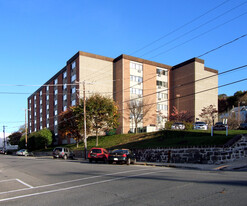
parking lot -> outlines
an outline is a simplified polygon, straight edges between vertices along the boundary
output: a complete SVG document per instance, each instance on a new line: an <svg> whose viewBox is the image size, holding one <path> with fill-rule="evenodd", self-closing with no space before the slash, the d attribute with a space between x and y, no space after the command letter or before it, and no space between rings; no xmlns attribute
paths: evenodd
<svg viewBox="0 0 247 206"><path fill-rule="evenodd" d="M200 204L205 205L215 205L216 203L220 205L234 205L234 201L238 200L239 205L245 205L247 199L246 195L247 177L246 172L229 172L188 170L160 167L150 167L135 165L119 165L115 164L111 165L102 163L91 163L70 160L54 159L37 159L32 157L0 156L0 204L9 205L89 205L97 204L98 205L196 205Z"/></svg>

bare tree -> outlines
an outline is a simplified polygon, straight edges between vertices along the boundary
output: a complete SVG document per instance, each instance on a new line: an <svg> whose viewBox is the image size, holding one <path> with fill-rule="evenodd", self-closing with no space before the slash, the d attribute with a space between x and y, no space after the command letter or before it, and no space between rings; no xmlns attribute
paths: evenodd
<svg viewBox="0 0 247 206"><path fill-rule="evenodd" d="M214 105L210 105L206 107L205 106L202 110L202 113L199 114L200 117L204 119L207 124L212 125L210 124L214 123L214 119L215 119L218 113L218 112Z"/></svg>
<svg viewBox="0 0 247 206"><path fill-rule="evenodd" d="M152 104L148 104L148 102L143 100L133 100L127 103L127 107L129 112L130 120L131 118L133 122L134 120L135 128L135 133L137 133L137 130L138 124L142 122L142 121L147 115L151 109L152 108Z"/></svg>

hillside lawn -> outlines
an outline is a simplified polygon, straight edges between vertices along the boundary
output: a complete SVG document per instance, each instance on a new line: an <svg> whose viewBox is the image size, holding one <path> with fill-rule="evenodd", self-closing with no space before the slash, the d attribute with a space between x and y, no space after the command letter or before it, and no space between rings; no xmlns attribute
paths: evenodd
<svg viewBox="0 0 247 206"><path fill-rule="evenodd" d="M221 146L228 142L231 139L237 135L242 134L247 134L247 130L232 130L228 131L228 137L225 131L215 131L212 137L210 131L205 131L193 130L185 131L167 130L162 131L149 133L131 134L126 134L107 136L103 136L99 137L99 143L98 147L110 149L121 148L136 149L159 148L179 147L206 146ZM88 150L95 146L96 141L96 137L89 137L87 140ZM80 143L78 149L75 144L62 145L74 150L80 150L84 149L84 144Z"/></svg>

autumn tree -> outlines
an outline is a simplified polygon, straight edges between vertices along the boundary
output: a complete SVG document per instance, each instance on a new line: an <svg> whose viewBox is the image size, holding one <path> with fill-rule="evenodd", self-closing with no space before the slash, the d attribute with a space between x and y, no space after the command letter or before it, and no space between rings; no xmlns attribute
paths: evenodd
<svg viewBox="0 0 247 206"><path fill-rule="evenodd" d="M170 121L179 121L192 122L194 117L190 114L191 113L185 110L178 111L178 110L174 105L173 107L173 112L172 112L170 117Z"/></svg>
<svg viewBox="0 0 247 206"><path fill-rule="evenodd" d="M98 137L100 132L104 132L106 130L112 129L117 127L118 125L118 120L119 116L118 112L118 108L114 101L110 98L99 94L95 94L86 99L86 113L87 123L91 126L88 131L93 132L95 132L96 136L96 146L98 146ZM84 103L82 100L81 103L75 110L77 115L78 114L83 114Z"/></svg>
<svg viewBox="0 0 247 206"><path fill-rule="evenodd" d="M129 113L130 118L134 121L135 127L135 133L137 133L138 124L142 122L142 121L147 115L151 109L152 108L152 104L149 104L148 101L142 100L131 100L131 101L127 103L127 109Z"/></svg>
<svg viewBox="0 0 247 206"><path fill-rule="evenodd" d="M18 145L22 136L22 133L20 132L16 132L12 133L12 134L8 136L8 143L12 145Z"/></svg>
<svg viewBox="0 0 247 206"><path fill-rule="evenodd" d="M77 147L78 149L79 145L79 143L82 139L83 141L83 117L82 119L83 114L80 115L77 111L76 107L69 107L67 110L61 113L60 114L59 133L63 138L72 138L76 141ZM89 124L86 125L89 126Z"/></svg>
<svg viewBox="0 0 247 206"><path fill-rule="evenodd" d="M215 119L218 113L218 112L214 105L210 105L206 107L203 107L202 112L198 115L203 119L204 119L205 122L210 125L213 123L214 123L214 119Z"/></svg>

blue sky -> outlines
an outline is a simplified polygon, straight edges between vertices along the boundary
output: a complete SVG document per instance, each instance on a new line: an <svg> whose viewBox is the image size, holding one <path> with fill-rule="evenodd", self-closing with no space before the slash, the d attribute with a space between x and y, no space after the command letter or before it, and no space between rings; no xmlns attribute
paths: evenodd
<svg viewBox="0 0 247 206"><path fill-rule="evenodd" d="M6 124L6 132L13 132L18 130L19 126L24 125L24 116L27 105L27 97L39 87L33 85L42 85L52 76L66 65L66 61L80 50L114 58L122 54L126 54L170 65L175 65L204 53L233 40L247 33L247 1L243 0L176 0L172 1L164 0L127 0L123 1L111 0L21 0L0 0L0 23L1 27L0 38L0 69L1 73L0 86L0 127ZM217 69L220 73L246 64L247 54L247 36L202 57L205 61L205 66ZM219 76L219 86L246 78L247 74L246 67L240 70ZM224 93L232 96L237 90L246 90L246 81L220 88L219 94Z"/></svg>

